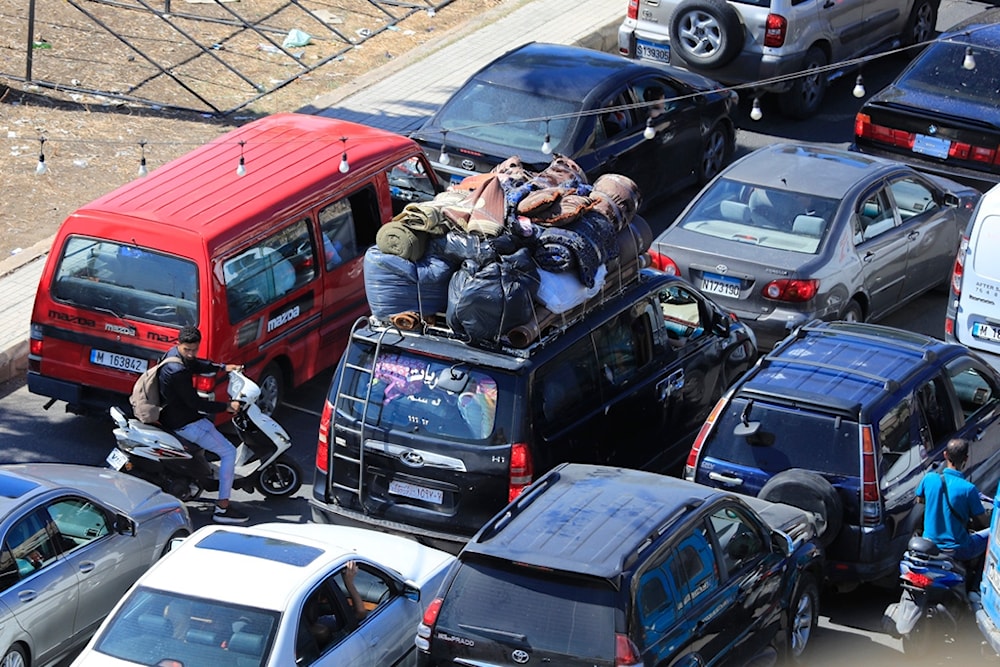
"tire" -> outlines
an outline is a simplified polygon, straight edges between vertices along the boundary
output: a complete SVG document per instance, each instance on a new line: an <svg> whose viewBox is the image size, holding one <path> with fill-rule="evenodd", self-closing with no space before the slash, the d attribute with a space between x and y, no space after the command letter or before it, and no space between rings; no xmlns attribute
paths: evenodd
<svg viewBox="0 0 1000 667"><path fill-rule="evenodd" d="M28 667L29 663L24 650L18 643L9 648L0 663L0 667Z"/></svg>
<svg viewBox="0 0 1000 667"><path fill-rule="evenodd" d="M901 40L903 46L911 46L929 41L936 35L936 26L938 14L938 3L933 0L917 0L908 18L902 33ZM921 49L912 49L907 53L911 58L916 56Z"/></svg>
<svg viewBox="0 0 1000 667"><path fill-rule="evenodd" d="M257 402L258 406L265 415L272 416L284 398L284 377L280 367L274 361L267 365L262 373L258 382L261 392Z"/></svg>
<svg viewBox="0 0 1000 667"><path fill-rule="evenodd" d="M818 516L821 524L818 539L824 547L829 546L840 531L843 521L843 506L838 494L829 481L818 474L804 469L793 468L781 472L770 479L759 492L758 497L768 501L788 504L813 513Z"/></svg>
<svg viewBox="0 0 1000 667"><path fill-rule="evenodd" d="M812 575L802 574L794 593L788 609L788 621L786 629L786 650L787 662L793 664L801 664L808 648L809 641L818 624L819 596L818 586Z"/></svg>
<svg viewBox="0 0 1000 667"><path fill-rule="evenodd" d="M925 616L919 620L909 634L902 636L902 648L905 655L913 657L918 656L922 658L927 656L932 647L931 645L936 632L936 624L933 618Z"/></svg>
<svg viewBox="0 0 1000 667"><path fill-rule="evenodd" d="M857 300L851 298L840 317L841 320L847 322L864 322L864 317L862 308Z"/></svg>
<svg viewBox="0 0 1000 667"><path fill-rule="evenodd" d="M706 138L698 167L698 185L704 185L718 174L729 162L732 154L733 148L729 132L721 123L711 129Z"/></svg>
<svg viewBox="0 0 1000 667"><path fill-rule="evenodd" d="M741 52L744 42L744 28L736 10L723 0L683 0L674 12L670 20L671 46L683 61L696 68L711 69L722 67L732 61Z"/></svg>
<svg viewBox="0 0 1000 667"><path fill-rule="evenodd" d="M779 95L779 106L783 115L796 119L807 119L816 114L820 109L828 83L827 73L823 70L795 77L791 89ZM808 50L802 64L801 71L818 70L828 65L829 61L824 51L815 45Z"/></svg>
<svg viewBox="0 0 1000 667"><path fill-rule="evenodd" d="M299 490L302 484L303 474L298 464L288 456L282 455L275 461L260 471L255 484L256 489L264 496L274 498L291 496Z"/></svg>

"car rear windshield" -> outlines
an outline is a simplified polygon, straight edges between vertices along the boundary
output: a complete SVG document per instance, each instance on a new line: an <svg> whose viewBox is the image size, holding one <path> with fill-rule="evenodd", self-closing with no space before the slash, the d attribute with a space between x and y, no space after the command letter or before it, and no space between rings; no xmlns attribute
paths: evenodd
<svg viewBox="0 0 1000 667"><path fill-rule="evenodd" d="M798 408L737 397L729 405L717 423L709 440L704 447L704 456L725 462L757 469L772 474L791 468L801 468L821 473L858 477L860 473L859 428L856 421L810 408ZM738 434L737 426L744 427L738 431L751 431L748 435Z"/></svg>
<svg viewBox="0 0 1000 667"><path fill-rule="evenodd" d="M557 656L572 657L574 661L607 663L615 658L615 593L607 582L583 578L560 577L549 571L537 571L528 567L500 566L468 560L462 565L446 595L435 628L438 632L473 640L477 646L497 642L509 649L523 648L536 655L543 654L556 664L566 664ZM493 652L483 653L476 649L477 655L500 655Z"/></svg>
<svg viewBox="0 0 1000 667"><path fill-rule="evenodd" d="M458 92L441 113L437 120L443 130L447 130L450 137L462 136L481 141L504 145L515 153L519 150L538 151L540 144L539 138L548 134L554 149L560 149L576 114L581 109L581 102L543 95L538 91L529 91L509 88L486 82L474 82Z"/></svg>
<svg viewBox="0 0 1000 667"><path fill-rule="evenodd" d="M936 42L929 46L912 68L901 75L897 84L916 91L924 91L934 95L973 101L982 104L993 104L996 90L1000 90L1000 53L990 48L974 48L975 68L970 71L960 66L966 54L966 43Z"/></svg>
<svg viewBox="0 0 1000 667"><path fill-rule="evenodd" d="M119 317L174 327L198 324L198 272L194 262L131 245L79 236L70 236L64 245L51 289L52 297L58 301L80 307L112 314Z"/></svg>
<svg viewBox="0 0 1000 667"><path fill-rule="evenodd" d="M695 204L684 216L679 225L684 229L706 235L763 247L815 255L832 226L834 215L839 203L836 199L820 197L815 195L754 185L723 177L698 197Z"/></svg>
<svg viewBox="0 0 1000 667"><path fill-rule="evenodd" d="M348 352L348 364L344 368L344 376L340 391L351 398L342 397L336 403L339 412L357 420L361 419L367 397L366 422L380 427L401 429L470 441L489 439L493 434L497 416L498 385L493 376L462 364L405 352L384 353L373 363L374 348L366 345L351 345ZM338 391L335 381L332 390Z"/></svg>

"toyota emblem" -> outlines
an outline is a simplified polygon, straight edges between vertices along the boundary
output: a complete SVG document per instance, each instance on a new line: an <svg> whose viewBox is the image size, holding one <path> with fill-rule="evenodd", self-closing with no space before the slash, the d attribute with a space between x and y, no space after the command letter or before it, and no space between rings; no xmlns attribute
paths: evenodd
<svg viewBox="0 0 1000 667"><path fill-rule="evenodd" d="M401 453L399 456L400 461L405 465L412 467L422 467L424 464L424 460L421 454L413 450L409 450Z"/></svg>
<svg viewBox="0 0 1000 667"><path fill-rule="evenodd" d="M517 649L512 652L511 657L514 662L518 664L524 664L528 662L530 657L528 653L523 650Z"/></svg>
<svg viewBox="0 0 1000 667"><path fill-rule="evenodd" d="M461 162L461 167L465 170L469 171L473 171L476 165L474 161L470 159L463 159Z"/></svg>
<svg viewBox="0 0 1000 667"><path fill-rule="evenodd" d="M721 274L725 274L729 271L727 266L723 264L718 264L715 268L717 272Z"/></svg>

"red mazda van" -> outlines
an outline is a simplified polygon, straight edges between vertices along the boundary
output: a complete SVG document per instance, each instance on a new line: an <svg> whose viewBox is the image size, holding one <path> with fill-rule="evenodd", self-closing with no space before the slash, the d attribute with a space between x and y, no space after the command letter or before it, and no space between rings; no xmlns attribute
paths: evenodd
<svg viewBox="0 0 1000 667"><path fill-rule="evenodd" d="M32 316L28 377L29 391L67 402L70 411L101 410L123 402L138 375L174 344L181 326L197 325L203 333L201 355L217 361L244 364L262 387L261 408L270 414L279 403L286 387L299 385L338 361L352 323L368 311L362 276L363 255L380 226L410 202L432 199L440 187L425 155L411 139L374 128L313 115L278 114L249 123L105 195L70 214L57 233L38 287ZM201 392L221 391L214 378L199 378Z"/></svg>

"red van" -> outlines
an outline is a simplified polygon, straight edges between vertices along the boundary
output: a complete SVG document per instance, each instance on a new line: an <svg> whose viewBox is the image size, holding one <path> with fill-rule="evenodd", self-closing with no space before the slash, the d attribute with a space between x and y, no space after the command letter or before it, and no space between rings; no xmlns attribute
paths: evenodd
<svg viewBox="0 0 1000 667"><path fill-rule="evenodd" d="M28 379L29 391L67 402L70 411L106 410L112 404L122 404L138 375L174 344L181 326L197 325L203 333L201 355L219 361L244 364L262 387L261 409L273 413L286 387L299 385L335 363L344 349L350 325L367 311L362 272L364 250L375 242L377 229L410 202L432 199L441 188L426 156L411 139L374 128L313 115L279 113L245 125L76 210L61 224L40 281L32 313ZM201 392L216 392L215 378L199 378Z"/></svg>

